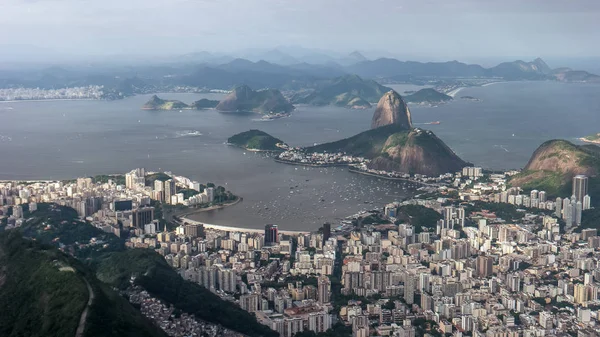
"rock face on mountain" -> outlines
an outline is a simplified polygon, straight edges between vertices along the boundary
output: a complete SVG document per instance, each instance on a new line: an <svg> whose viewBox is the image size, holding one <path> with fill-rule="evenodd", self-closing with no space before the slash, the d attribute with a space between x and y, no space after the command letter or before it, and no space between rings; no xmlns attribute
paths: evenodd
<svg viewBox="0 0 600 337"><path fill-rule="evenodd" d="M571 143L565 140L551 140L544 143L538 147L521 173L513 177L510 181L510 186L517 186L527 189L535 189L544 190L551 195L560 196L570 196L571 192L572 176L579 174L583 174L590 177L590 195L592 195L592 200L596 200L592 192L597 184L595 182L600 171L600 148L594 145L585 145L579 146Z"/></svg>
<svg viewBox="0 0 600 337"><path fill-rule="evenodd" d="M442 141L430 131L418 129L411 129L413 130L393 134L389 136L381 151L381 155L374 158L368 165L371 169L423 174L429 176L437 176L449 172L457 172L468 164L461 159Z"/></svg>
<svg viewBox="0 0 600 337"><path fill-rule="evenodd" d="M379 101L372 120L371 128L373 129L392 124L400 126L408 130L412 128L412 123L410 110L399 94L392 90L383 95Z"/></svg>
<svg viewBox="0 0 600 337"><path fill-rule="evenodd" d="M215 107L216 109L223 112L255 112L264 114L275 113L288 113L294 110L294 106L283 96L279 90L272 89L268 89L256 91L245 85L237 87Z"/></svg>

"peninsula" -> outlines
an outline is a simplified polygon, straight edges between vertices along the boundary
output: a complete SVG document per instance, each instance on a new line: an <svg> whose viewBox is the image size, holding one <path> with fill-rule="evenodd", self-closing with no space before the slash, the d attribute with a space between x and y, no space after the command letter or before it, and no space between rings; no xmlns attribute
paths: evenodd
<svg viewBox="0 0 600 337"><path fill-rule="evenodd" d="M191 109L188 105L178 100L165 100L160 98L156 95L153 95L149 101L145 103L142 107L143 110L172 110Z"/></svg>
<svg viewBox="0 0 600 337"><path fill-rule="evenodd" d="M427 104L435 104L447 102L454 99L450 96L445 94L437 91L431 88L425 88L404 97L404 101L408 103Z"/></svg>
<svg viewBox="0 0 600 337"><path fill-rule="evenodd" d="M320 83L314 90L296 94L291 101L296 104L308 104L318 106L331 105L358 109L371 107L371 102L376 102L380 99L382 95L390 89L381 85L373 80L366 80L356 75L347 75Z"/></svg>
<svg viewBox="0 0 600 337"><path fill-rule="evenodd" d="M392 90L381 97L373 116L371 129L358 134L352 137L333 142L305 148L300 151L291 150L283 152L279 157L281 161L303 165L351 165L364 171L375 172L399 172L415 175L437 176L450 172L455 172L470 165L461 159L442 141L431 132L417 128L413 128L410 111L400 95Z"/></svg>
<svg viewBox="0 0 600 337"><path fill-rule="evenodd" d="M215 100L203 99L196 101L189 105L178 100L167 100L159 98L157 95L153 95L149 101L145 103L142 107L143 110L188 110L192 109L199 110L213 108L215 108L219 102Z"/></svg>
<svg viewBox="0 0 600 337"><path fill-rule="evenodd" d="M580 138L578 139L581 141L588 143L596 144L600 144L600 133L597 134L588 136Z"/></svg>

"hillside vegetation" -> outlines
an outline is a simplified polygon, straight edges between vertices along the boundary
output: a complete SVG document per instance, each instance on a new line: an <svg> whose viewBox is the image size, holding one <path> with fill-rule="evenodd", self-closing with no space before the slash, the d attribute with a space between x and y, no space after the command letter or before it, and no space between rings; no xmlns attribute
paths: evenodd
<svg viewBox="0 0 600 337"><path fill-rule="evenodd" d="M116 287L124 287L132 276L136 278L135 282L153 295L173 305L182 311L194 314L199 318L207 321L220 324L227 328L252 336L277 336L276 332L257 322L254 316L232 303L222 300L216 295L200 285L185 280L167 264L163 257L151 250L134 249L112 254L100 262L97 271L97 275L100 280Z"/></svg>
<svg viewBox="0 0 600 337"><path fill-rule="evenodd" d="M18 230L11 230L0 234L0 307L2 308L0 316L0 336L29 336L52 337L75 336L81 315L88 302L89 295L87 283L93 291L94 298L88 312L83 336L90 337L110 336L153 337L162 337L167 336L146 319L123 298L97 280L89 270L77 260L51 247L22 237Z"/></svg>
<svg viewBox="0 0 600 337"><path fill-rule="evenodd" d="M250 150L265 151L282 151L282 149L276 145L279 144L283 144L283 141L279 139L274 137L269 134L262 131L253 129L245 132L240 133L228 138L227 143L233 145L246 149Z"/></svg>
<svg viewBox="0 0 600 337"><path fill-rule="evenodd" d="M544 143L538 147L521 173L513 177L510 181L510 185L522 187L527 190L532 189L545 190L549 195L565 197L571 195L572 183L572 177L578 174L583 174L590 177L589 190L593 203L598 203L600 196L600 187L598 175L600 172L600 148L594 145L587 145L579 146L571 143L565 140L552 140Z"/></svg>

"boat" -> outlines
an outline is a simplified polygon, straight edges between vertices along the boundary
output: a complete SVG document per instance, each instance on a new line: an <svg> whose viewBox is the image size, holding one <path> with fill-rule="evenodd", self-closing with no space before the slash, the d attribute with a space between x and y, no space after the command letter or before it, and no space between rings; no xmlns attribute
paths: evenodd
<svg viewBox="0 0 600 337"><path fill-rule="evenodd" d="M442 123L439 121L434 121L432 122L426 123L424 124L431 125L438 125Z"/></svg>

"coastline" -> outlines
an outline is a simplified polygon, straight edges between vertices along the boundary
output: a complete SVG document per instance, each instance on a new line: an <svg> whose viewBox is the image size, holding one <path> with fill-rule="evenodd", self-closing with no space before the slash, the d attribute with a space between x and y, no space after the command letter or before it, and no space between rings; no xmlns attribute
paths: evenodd
<svg viewBox="0 0 600 337"><path fill-rule="evenodd" d="M600 139L598 140L591 140L584 138L586 137L582 137L577 139L583 142L591 144L600 145Z"/></svg>
<svg viewBox="0 0 600 337"><path fill-rule="evenodd" d="M391 177L363 171L351 168L349 168L348 171L354 173L370 176L387 180L396 181L404 181L406 182L418 184L426 186L435 186L435 185L409 179L396 177Z"/></svg>
<svg viewBox="0 0 600 337"><path fill-rule="evenodd" d="M245 150L250 152L265 153L279 153L283 151L273 150L269 150L253 149L226 142L225 144L229 146Z"/></svg>
<svg viewBox="0 0 600 337"><path fill-rule="evenodd" d="M299 166L316 167L341 167L348 166L350 165L345 163L333 164L314 164L297 162L289 161L275 158L274 161L280 163L291 165Z"/></svg>
<svg viewBox="0 0 600 337"><path fill-rule="evenodd" d="M205 228L224 231L231 232L236 232L257 233L264 233L264 229L256 229L239 227L227 225L220 225L203 223L203 222L190 219L185 217L181 217L181 222L186 222L192 224L197 224L201 225ZM310 233L310 231L303 231L283 230L279 230L279 233L283 234L292 235L301 235Z"/></svg>
<svg viewBox="0 0 600 337"><path fill-rule="evenodd" d="M451 91L445 94L453 98L455 98L456 95L461 91L467 87L459 87L455 89L454 89Z"/></svg>
<svg viewBox="0 0 600 337"><path fill-rule="evenodd" d="M238 197L235 201L218 205L216 205L204 208L196 208L198 209L191 208L187 209L183 212L178 214L176 213L175 215L180 217L183 219L187 216L189 215L206 212L215 210L222 209L232 206L233 206L243 201L243 197Z"/></svg>
<svg viewBox="0 0 600 337"><path fill-rule="evenodd" d="M43 102L62 101L101 101L105 99L85 98L72 98L68 99L66 98L62 98L60 99L34 99L14 100L0 100L0 104L3 103L11 103L32 102Z"/></svg>

